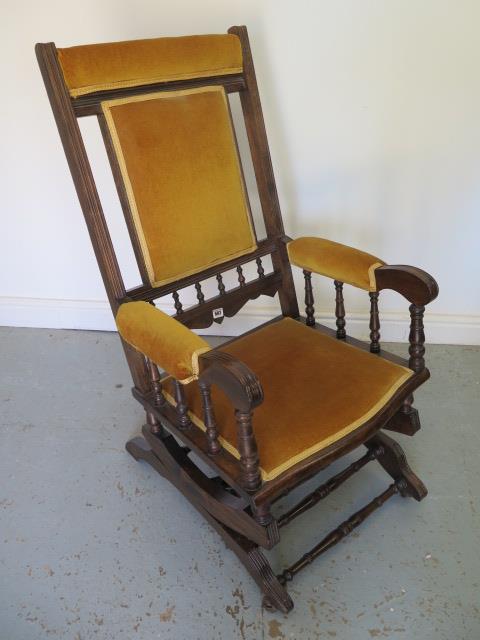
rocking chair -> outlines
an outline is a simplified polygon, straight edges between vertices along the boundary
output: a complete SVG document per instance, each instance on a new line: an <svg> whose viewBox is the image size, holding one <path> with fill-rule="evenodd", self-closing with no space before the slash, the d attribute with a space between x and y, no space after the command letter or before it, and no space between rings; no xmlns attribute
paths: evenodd
<svg viewBox="0 0 480 640"><path fill-rule="evenodd" d="M126 443L133 458L146 461L185 495L238 556L264 593L264 607L288 612L294 606L285 586L307 564L341 540L395 494L421 500L428 492L408 465L401 447L383 430L412 435L421 427L412 394L430 376L424 361L424 306L436 297L439 289L431 275L411 266L389 265L372 255L326 239L307 237L291 240L284 231L246 27L235 26L225 34L143 40L59 48L52 43L36 45L38 61L133 379L133 395L147 411L143 435ZM276 576L261 551L279 543L281 528L308 510L372 460L377 460L393 480L386 490L336 528L305 555ZM76 118L89 116L98 118L142 281L126 291ZM251 299L278 294L281 312L279 317L215 349L193 331L234 315ZM393 289L409 300L411 320L408 361L381 350L378 298L383 289ZM227 95L239 93L266 231L265 239L256 238ZM270 505L339 458L364 445L365 454L275 519ZM368 291L370 299L370 343L364 343L346 335L343 283ZM334 280L336 332L315 322L311 277L312 272ZM300 315L290 265L304 270L306 317ZM155 300L172 295L176 314L171 316L154 307ZM194 284L197 302L187 307L182 304L180 291ZM229 290L223 276L234 269L239 283ZM219 292L207 298L205 280L213 281ZM192 452L212 471L206 475L191 457ZM252 262L256 277L248 279L243 269ZM269 255L272 267L267 269L265 257Z"/></svg>

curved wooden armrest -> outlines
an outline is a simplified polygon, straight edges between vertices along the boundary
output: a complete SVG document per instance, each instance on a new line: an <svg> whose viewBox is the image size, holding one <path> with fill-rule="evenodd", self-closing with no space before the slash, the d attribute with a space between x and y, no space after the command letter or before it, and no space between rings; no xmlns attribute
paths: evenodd
<svg viewBox="0 0 480 640"><path fill-rule="evenodd" d="M407 265L384 265L375 269L375 276L378 291L385 289L391 289L401 294L410 302L418 306L422 306L427 304L434 300L437 296L439 291L438 285L434 278L426 272L418 268Z"/></svg>
<svg viewBox="0 0 480 640"><path fill-rule="evenodd" d="M218 385L230 399L235 409L244 412L251 411L263 402L263 389L256 375L246 365L229 354L216 350L212 350L199 356L199 365L200 371L199 382Z"/></svg>
<svg viewBox="0 0 480 640"><path fill-rule="evenodd" d="M252 412L254 408L260 405L264 397L262 387L257 377L246 365L229 354L217 350L213 350L199 356L199 383L203 399L207 430L207 434L212 444L210 450L214 454L217 450L215 443L217 439L216 428L213 410L210 399L210 385L215 384L225 393L230 400L234 408L237 425L238 443L238 449L240 456L241 480L242 484L247 491L256 491L261 486L261 478L260 465L257 446L252 425Z"/></svg>

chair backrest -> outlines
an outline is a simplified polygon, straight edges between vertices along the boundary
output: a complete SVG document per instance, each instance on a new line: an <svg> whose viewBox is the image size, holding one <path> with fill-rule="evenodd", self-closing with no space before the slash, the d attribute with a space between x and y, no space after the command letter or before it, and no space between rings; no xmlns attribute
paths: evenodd
<svg viewBox="0 0 480 640"><path fill-rule="evenodd" d="M281 216L246 27L232 27L227 34L141 40L57 49L54 43L36 45L37 57L114 315L123 300L153 300L166 295L173 295L177 319L194 328L210 326L216 315L233 316L250 298L278 293L283 315L296 316L298 311ZM126 291L77 121L78 117L98 117L143 284ZM231 92L239 92L267 237L257 242L227 97ZM199 303L184 310L179 290L194 283ZM200 284L213 276L218 280L218 295L206 300ZM236 267L239 285L227 292L221 273ZM247 282L241 267L252 260L257 262L257 277ZM260 258L270 254L273 270L266 274Z"/></svg>

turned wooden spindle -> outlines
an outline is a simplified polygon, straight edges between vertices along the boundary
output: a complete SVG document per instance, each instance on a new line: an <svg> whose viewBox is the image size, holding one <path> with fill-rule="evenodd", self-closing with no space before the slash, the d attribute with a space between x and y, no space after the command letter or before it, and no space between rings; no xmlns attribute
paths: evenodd
<svg viewBox="0 0 480 640"><path fill-rule="evenodd" d="M370 331L370 352L375 353L379 353L381 349L379 339L380 341L380 325L378 305L379 292L370 292L369 295L371 303L370 310L370 321L369 325Z"/></svg>
<svg viewBox="0 0 480 640"><path fill-rule="evenodd" d="M205 301L205 297L201 288L201 284L200 282L196 282L195 285L194 284L197 294L197 299L199 303L199 304L203 304Z"/></svg>
<svg viewBox="0 0 480 640"><path fill-rule="evenodd" d="M312 549L292 565L277 576L279 582L283 585L292 580L294 576L306 566L312 562L320 555L337 544L345 537L361 524L368 517L379 508L393 496L399 492L404 480L400 479L393 483L382 493L365 506L343 522Z"/></svg>
<svg viewBox="0 0 480 640"><path fill-rule="evenodd" d="M343 293L343 282L338 281L334 280L335 291L336 293L335 297L335 301L336 331L336 335L337 339L346 339L346 332L345 328L346 324L345 317L345 311Z"/></svg>
<svg viewBox="0 0 480 640"><path fill-rule="evenodd" d="M163 394L159 371L157 365L147 358L147 366L153 391L154 395L154 403L156 407L161 407L167 402ZM151 427L151 432L156 435L163 435L163 428L161 424L154 414L150 412L147 412L147 422Z"/></svg>
<svg viewBox="0 0 480 640"><path fill-rule="evenodd" d="M236 268L237 273L238 275L238 279L240 287L244 287L246 283L246 281L245 276L244 276L242 267L239 264Z"/></svg>
<svg viewBox="0 0 480 640"><path fill-rule="evenodd" d="M218 273L216 276L217 284L218 282L218 288L220 295L224 295L226 291L225 286L223 282L223 278L221 273Z"/></svg>
<svg viewBox="0 0 480 640"><path fill-rule="evenodd" d="M248 491L255 491L261 484L261 479L257 446L252 426L252 411L244 412L235 409L235 415L237 424L238 448L240 455L241 481L244 488Z"/></svg>
<svg viewBox="0 0 480 640"><path fill-rule="evenodd" d="M423 318L425 307L422 305L417 305L413 304L409 307L411 319L409 338L410 345L409 350L410 357L409 360L409 367L417 373L422 371L425 367L425 362L424 358L425 350L424 344L425 340Z"/></svg>
<svg viewBox="0 0 480 640"><path fill-rule="evenodd" d="M262 261L260 257L258 257L257 259L256 257L257 271L258 275L260 279L265 277L265 271L263 266Z"/></svg>
<svg viewBox="0 0 480 640"><path fill-rule="evenodd" d="M157 365L149 359L147 359L148 368L154 394L154 402L155 406L159 407L163 406L167 402L163 394L160 375Z"/></svg>
<svg viewBox="0 0 480 640"><path fill-rule="evenodd" d="M315 310L313 304L314 306L314 300L311 279L311 272L303 269L303 273L305 278L305 288L306 322L307 326L315 326L315 319L314 314Z"/></svg>
<svg viewBox="0 0 480 640"><path fill-rule="evenodd" d="M177 418L179 422L179 429L187 429L191 426L191 422L188 413L188 407L186 401L184 389L182 385L175 379L174 384Z"/></svg>
<svg viewBox="0 0 480 640"><path fill-rule="evenodd" d="M183 313L183 308L182 304L180 300L180 297L177 291L173 291L172 296L174 300L174 304L176 311L177 315Z"/></svg>
<svg viewBox="0 0 480 640"><path fill-rule="evenodd" d="M211 387L209 383L199 382L199 386L202 400L204 419L204 423L206 428L206 432L208 453L211 455L217 454L221 449L218 439L218 432L211 397Z"/></svg>

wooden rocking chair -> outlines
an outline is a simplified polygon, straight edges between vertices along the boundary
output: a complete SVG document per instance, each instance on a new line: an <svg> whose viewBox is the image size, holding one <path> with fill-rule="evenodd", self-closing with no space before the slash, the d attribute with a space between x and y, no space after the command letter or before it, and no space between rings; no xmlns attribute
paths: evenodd
<svg viewBox="0 0 480 640"><path fill-rule="evenodd" d="M424 362L423 307L437 296L438 288L432 276L412 266L390 265L367 253L324 239L307 237L291 240L284 232L246 27L235 26L226 34L143 40L57 49L54 43L36 45L36 54L134 382L133 395L147 411L143 435L126 443L132 457L146 461L184 494L234 551L263 591L265 607L288 612L294 606L285 586L309 562L334 545L395 494L422 500L427 490L408 465L402 450L382 429L413 435L421 426L411 393L430 377ZM378 461L393 480L385 491L339 526L279 575L275 575L260 548L270 549L280 541L280 529L312 507L373 459ZM143 283L126 291L76 118L98 118ZM215 349L192 331L236 314L249 299L279 294L281 316ZM393 289L409 300L411 319L409 359L405 360L381 350L378 298L382 289ZM259 241L254 229L231 117L227 94L239 92L267 236ZM271 513L271 504L342 456L363 445L365 454L276 519ZM346 336L343 283L367 290L371 301L370 344ZM336 332L315 323L311 272L332 278L335 286ZM306 318L299 314L290 265L304 269ZM172 317L155 308L154 300L172 295L177 314ZM199 303L184 309L179 291L194 284ZM201 284L215 277L219 294L207 299ZM228 291L222 275L233 269L238 273L238 285ZM213 472L205 475L189 456L193 451ZM256 264L256 277L247 281L243 269L247 263ZM264 256L271 256L272 270L266 270ZM167 373L161 379L158 367Z"/></svg>

